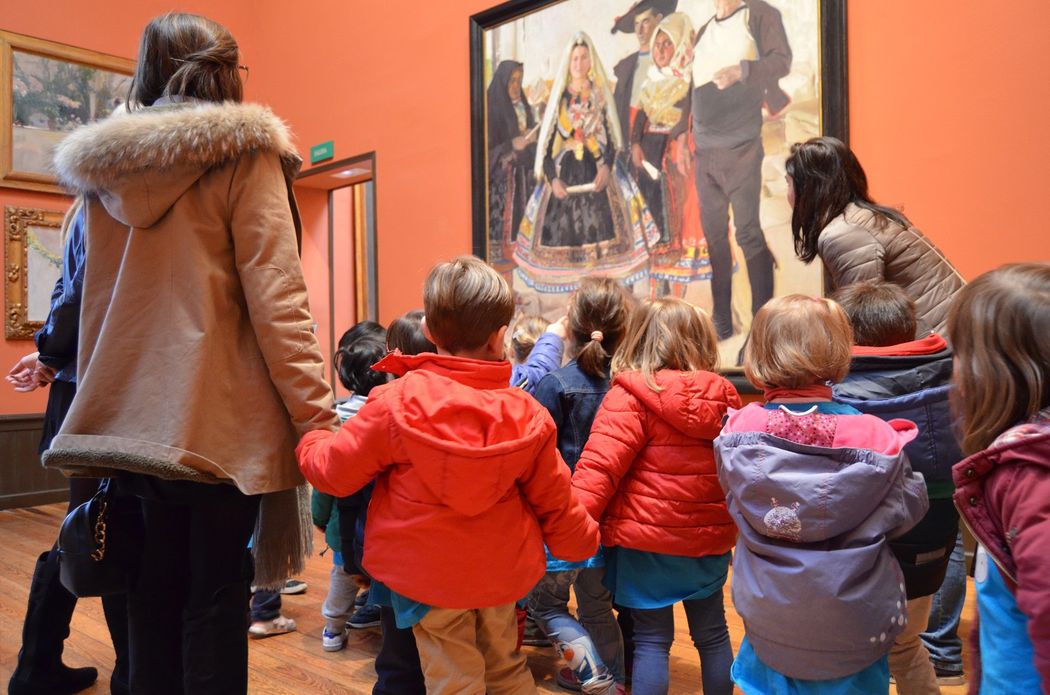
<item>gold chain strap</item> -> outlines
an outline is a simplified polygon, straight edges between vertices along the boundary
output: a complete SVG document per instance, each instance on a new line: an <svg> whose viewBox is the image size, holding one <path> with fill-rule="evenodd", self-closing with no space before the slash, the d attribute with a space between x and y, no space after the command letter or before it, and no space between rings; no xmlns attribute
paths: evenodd
<svg viewBox="0 0 1050 695"><path fill-rule="evenodd" d="M90 554L91 558L97 562L101 561L104 558L106 550L106 523L105 518L107 507L106 499L102 499L100 509L96 519L94 538L98 548Z"/></svg>

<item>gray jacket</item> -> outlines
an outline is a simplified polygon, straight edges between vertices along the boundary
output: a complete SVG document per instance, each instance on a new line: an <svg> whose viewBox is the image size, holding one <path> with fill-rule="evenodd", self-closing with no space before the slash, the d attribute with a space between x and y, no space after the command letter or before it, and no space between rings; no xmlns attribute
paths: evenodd
<svg viewBox="0 0 1050 695"><path fill-rule="evenodd" d="M904 578L886 540L905 532L921 519L929 506L922 476L912 472L904 454L887 455L866 449L830 448L799 444L762 432L723 433L714 443L719 476L731 515L740 530L733 570L732 598L757 656L764 664L789 677L804 679L827 679L847 676L862 670L887 653L906 623Z"/></svg>
<svg viewBox="0 0 1050 695"><path fill-rule="evenodd" d="M853 283L866 280L884 280L901 286L915 303L918 322L916 338L923 338L931 332L945 334L948 309L954 296L965 284L963 278L937 247L915 227L905 227L888 220L882 226L872 212L850 203L842 214L825 227L818 238L817 247L829 281L829 290L835 290Z"/></svg>

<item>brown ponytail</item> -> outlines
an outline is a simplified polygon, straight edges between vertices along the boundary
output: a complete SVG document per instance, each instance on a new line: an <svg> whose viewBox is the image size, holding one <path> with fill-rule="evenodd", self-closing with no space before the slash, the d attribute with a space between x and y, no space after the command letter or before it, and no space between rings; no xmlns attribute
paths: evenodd
<svg viewBox="0 0 1050 695"><path fill-rule="evenodd" d="M568 315L569 323L568 328L576 349L575 358L578 366L584 373L595 378L606 378L612 355L623 339L635 303L633 298L624 287L609 277L588 277L583 279L570 304Z"/></svg>
<svg viewBox="0 0 1050 695"><path fill-rule="evenodd" d="M128 108L151 105L162 96L187 97L214 102L230 101L239 102L243 99L243 89L239 73L239 53L238 46L232 35L223 25L200 15L172 12L151 20L143 32L135 74L128 97Z"/></svg>

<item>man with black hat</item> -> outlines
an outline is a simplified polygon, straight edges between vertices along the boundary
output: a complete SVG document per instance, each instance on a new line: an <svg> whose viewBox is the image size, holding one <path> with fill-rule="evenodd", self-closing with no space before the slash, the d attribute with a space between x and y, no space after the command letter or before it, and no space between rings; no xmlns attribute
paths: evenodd
<svg viewBox="0 0 1050 695"><path fill-rule="evenodd" d="M630 116L632 107L637 105L643 83L648 70L652 63L649 55L650 43L654 31L662 19L676 9L678 0L639 0L623 15L616 18L611 33L635 33L639 43L639 50L631 54L616 64L613 71L616 79L614 97L622 133L622 142L627 143L630 139Z"/></svg>
<svg viewBox="0 0 1050 695"><path fill-rule="evenodd" d="M732 257L729 239L729 211L732 206L736 241L744 253L751 290L753 313L773 296L773 260L760 225L761 168L764 155L761 137L764 105L772 115L785 109L790 99L777 84L790 70L792 55L779 11L763 0L715 0L716 13L697 31L692 72L691 124L696 150L695 175L701 210L701 221L710 256L712 274L713 318L719 341L733 335L731 303ZM687 135L682 128L672 134L682 139L678 151L688 160Z"/></svg>

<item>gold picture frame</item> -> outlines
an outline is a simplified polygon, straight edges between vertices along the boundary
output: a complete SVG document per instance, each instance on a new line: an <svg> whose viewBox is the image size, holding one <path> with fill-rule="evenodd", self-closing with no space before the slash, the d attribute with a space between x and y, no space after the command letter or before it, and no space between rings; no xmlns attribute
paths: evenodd
<svg viewBox="0 0 1050 695"><path fill-rule="evenodd" d="M105 117L126 98L135 64L132 60L14 33L0 30L0 187L56 193L62 192L51 166L51 155L54 147L66 133L78 126Z"/></svg>
<svg viewBox="0 0 1050 695"><path fill-rule="evenodd" d="M43 325L50 307L50 298L55 281L61 272L62 252L61 227L65 212L12 206L5 206L4 215L5 337L9 340L30 340Z"/></svg>

